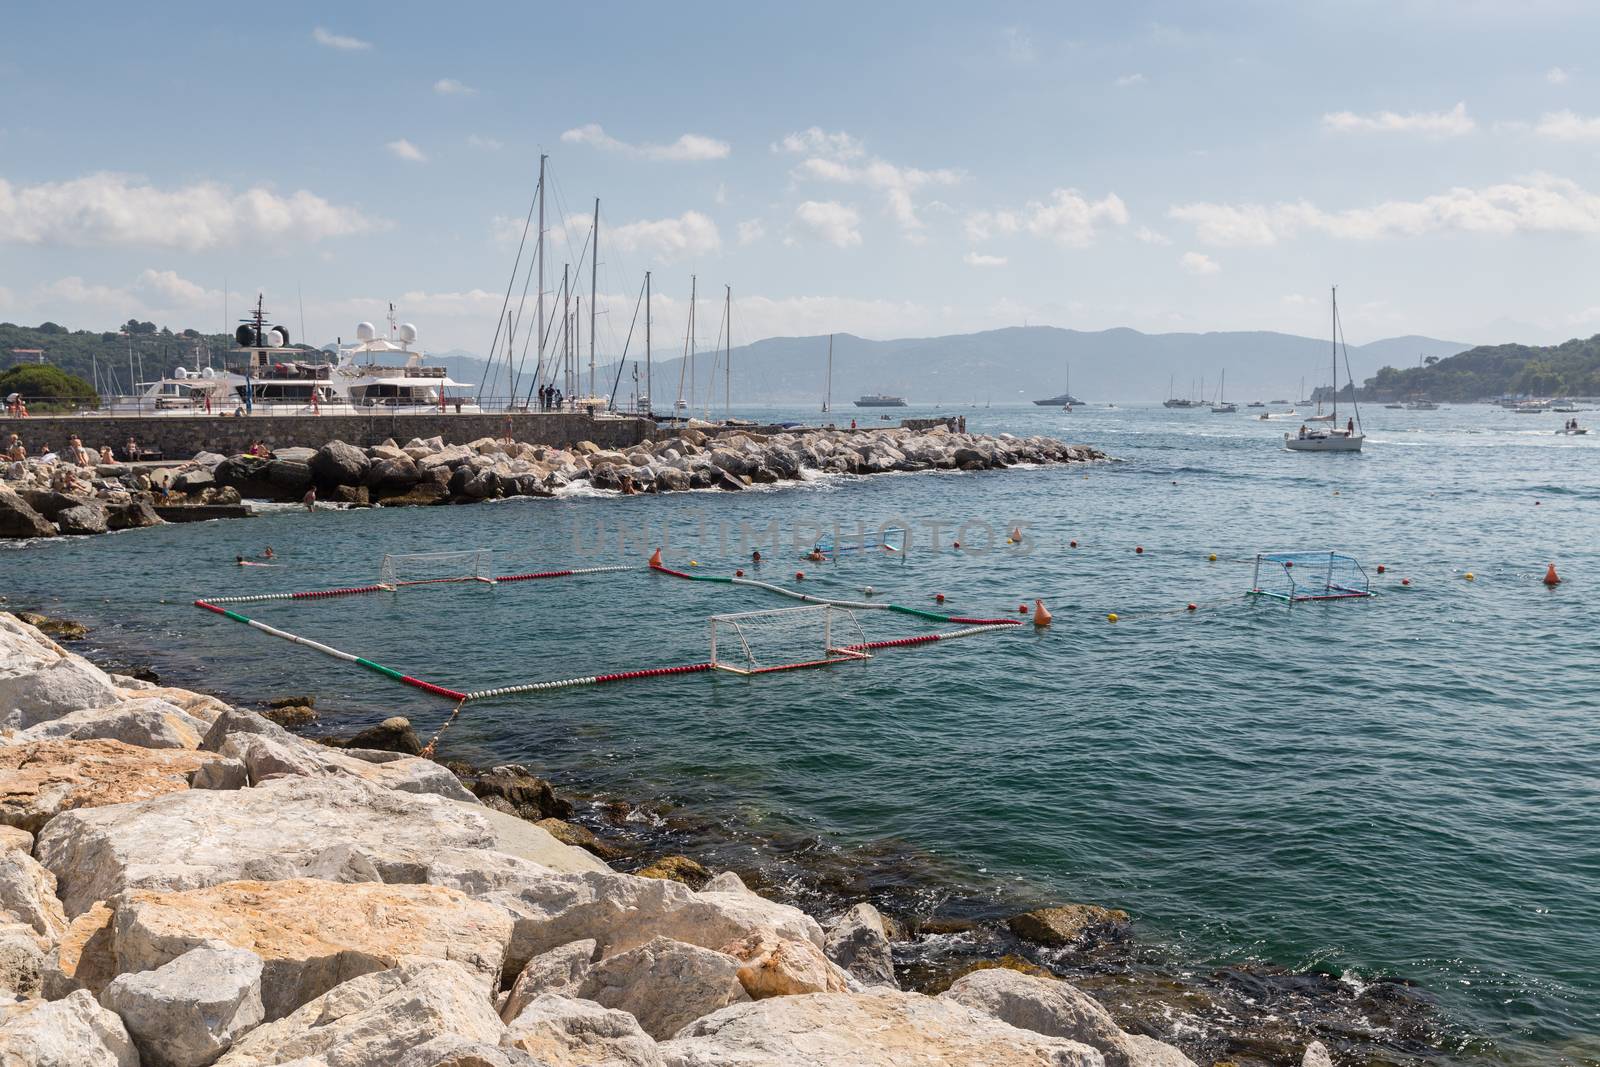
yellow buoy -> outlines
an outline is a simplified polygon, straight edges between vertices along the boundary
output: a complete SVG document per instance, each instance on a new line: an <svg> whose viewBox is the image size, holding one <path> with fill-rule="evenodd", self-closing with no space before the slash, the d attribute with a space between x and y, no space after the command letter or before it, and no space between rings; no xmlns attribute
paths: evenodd
<svg viewBox="0 0 1600 1067"><path fill-rule="evenodd" d="M1108 622L1112 623L1116 623L1118 620L1118 615L1115 613L1108 613L1106 617Z"/></svg>
<svg viewBox="0 0 1600 1067"><path fill-rule="evenodd" d="M1467 581L1475 581L1475 575L1471 572L1466 572L1463 577Z"/></svg>
<svg viewBox="0 0 1600 1067"><path fill-rule="evenodd" d="M1218 557L1215 553L1211 553L1208 557L1209 561L1213 562L1217 561Z"/></svg>

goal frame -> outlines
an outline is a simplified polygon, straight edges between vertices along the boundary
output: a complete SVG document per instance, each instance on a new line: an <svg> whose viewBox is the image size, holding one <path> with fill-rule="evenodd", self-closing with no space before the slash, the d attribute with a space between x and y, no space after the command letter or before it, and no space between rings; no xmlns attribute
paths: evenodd
<svg viewBox="0 0 1600 1067"><path fill-rule="evenodd" d="M866 643L852 611L824 604L717 615L709 617L710 663L713 669L745 677L871 659L870 654L860 648L834 644L835 613L840 614L854 630L862 645ZM820 616L823 653L821 657L777 664L761 665L752 651L740 625L742 621L776 617L793 618L800 614ZM744 654L745 662L754 666L741 666L719 659L718 625L730 628Z"/></svg>
<svg viewBox="0 0 1600 1067"><path fill-rule="evenodd" d="M385 553L380 563L379 585L392 591L408 587L473 582L496 585L493 575L492 551L484 548L445 551ZM404 561L441 562L451 559L467 559L471 558L470 573L434 577L399 580L396 566Z"/></svg>

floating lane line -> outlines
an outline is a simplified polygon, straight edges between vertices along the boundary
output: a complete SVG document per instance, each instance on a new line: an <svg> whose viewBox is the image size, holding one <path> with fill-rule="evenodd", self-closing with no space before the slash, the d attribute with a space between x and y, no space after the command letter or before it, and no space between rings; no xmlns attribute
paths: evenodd
<svg viewBox="0 0 1600 1067"><path fill-rule="evenodd" d="M705 663L638 670L541 682L528 683L473 692L465 695L464 699L469 701L492 698L523 693L561 689L627 680L706 672L713 670L713 664Z"/></svg>
<svg viewBox="0 0 1600 1067"><path fill-rule="evenodd" d="M339 660L356 664L381 675L436 695L460 701L467 699L466 694L419 679L370 660L272 626L205 600L195 600L194 605L251 627L260 631L315 650Z"/></svg>
<svg viewBox="0 0 1600 1067"><path fill-rule="evenodd" d="M1000 618L992 619L954 616L885 602L852 601L811 595L750 578L694 575L651 564L651 569L667 575L695 581L719 582L762 589L801 601L853 610L887 610L939 622L987 626L1009 626L1020 625L1020 620Z"/></svg>

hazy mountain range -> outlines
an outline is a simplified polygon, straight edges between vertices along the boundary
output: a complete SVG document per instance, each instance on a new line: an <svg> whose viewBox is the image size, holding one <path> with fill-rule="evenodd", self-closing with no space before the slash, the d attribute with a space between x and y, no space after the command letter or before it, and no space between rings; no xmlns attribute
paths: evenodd
<svg viewBox="0 0 1600 1067"><path fill-rule="evenodd" d="M1328 340L1272 332L1146 333L1126 328L1089 332L1036 325L930 338L876 341L841 333L833 337L832 399L843 407L862 394L882 392L905 397L914 404L1001 403L1050 397L1068 388L1087 402L1161 400L1172 390L1181 396L1214 394L1225 369L1227 398L1240 402L1277 399L1296 400L1329 379L1331 354ZM768 338L731 349L733 403L821 404L825 385L828 336ZM1407 335L1349 347L1350 368L1359 383L1386 366L1411 367L1427 356L1446 357L1472 347L1468 344ZM680 394L692 393L680 349L654 352L651 371L656 410L665 412ZM701 351L694 357L694 407L702 409L713 372L715 404L720 408L726 383L720 352ZM430 359L449 366L452 378L478 386L485 363L467 352L430 353ZM631 353L616 395L622 405L632 396L632 365L637 359L641 392L646 374L642 352ZM609 395L618 368L614 361L596 368L597 392ZM496 367L484 395L505 395L509 390L502 363ZM579 393L588 391L587 366Z"/></svg>

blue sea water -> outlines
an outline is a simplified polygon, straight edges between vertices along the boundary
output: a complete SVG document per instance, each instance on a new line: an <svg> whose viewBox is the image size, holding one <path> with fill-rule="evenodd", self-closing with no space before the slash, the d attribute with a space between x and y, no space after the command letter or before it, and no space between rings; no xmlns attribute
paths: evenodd
<svg viewBox="0 0 1600 1067"><path fill-rule="evenodd" d="M152 661L172 680L243 699L308 690L342 727L401 712L426 733L445 722L450 704L190 607L193 598L371 583L384 552L491 548L498 573L627 562L628 572L499 586L458 585L336 600L242 605L247 614L437 683L464 690L705 660L709 615L791 606L759 590L673 580L642 569L650 547L666 542L666 563L699 574L751 573L820 595L878 599L965 615L1000 615L1042 596L1056 622L876 655L870 662L753 678L700 674L469 704L441 744L468 759L530 762L562 784L634 798L660 798L843 855L916 854L969 897L1019 904L1078 899L1126 908L1145 939L1194 972L1249 960L1342 975L1352 984L1403 977L1435 1000L1448 1033L1436 1058L1591 1064L1600 1053L1600 712L1595 661L1600 583L1600 437L1556 437L1561 415L1525 416L1478 406L1427 412L1365 410L1369 442L1359 456L1289 454L1277 437L1299 423L1138 406L1061 410L1014 407L956 409L975 431L1053 434L1105 450L1115 461L1091 466L826 479L760 491L624 497L590 493L471 507L324 512L277 509L259 518L0 547L0 589L12 602L91 621L106 654ZM1358 558L1379 595L1373 600L1289 605L1245 596L1259 550L1331 548ZM848 554L836 565L801 561L796 547L839 525L844 540L907 519L914 527L910 552ZM932 624L867 610L854 616L867 640L926 632ZM231 561L271 543L278 566L240 569ZM1553 590L1539 581L1552 561L1566 580ZM757 573L740 532L768 556ZM1022 522L1026 552L1001 543ZM750 417L815 416L766 409Z"/></svg>

